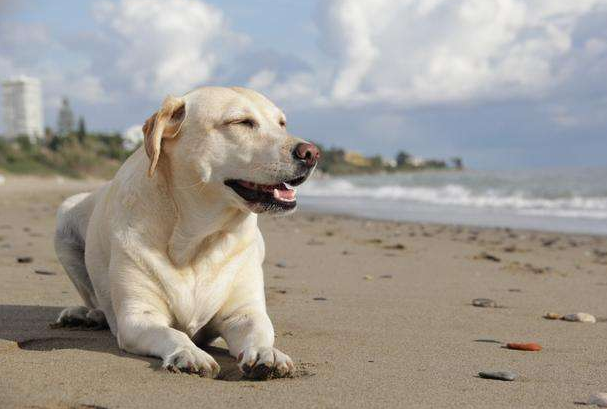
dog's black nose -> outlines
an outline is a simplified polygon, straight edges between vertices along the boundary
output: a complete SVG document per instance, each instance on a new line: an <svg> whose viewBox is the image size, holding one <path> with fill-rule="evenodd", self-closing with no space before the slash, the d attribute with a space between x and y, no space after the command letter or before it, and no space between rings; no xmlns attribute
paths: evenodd
<svg viewBox="0 0 607 409"><path fill-rule="evenodd" d="M306 166L311 168L315 166L320 156L320 150L314 144L306 143L299 143L295 148L293 154L295 158L300 160L304 162Z"/></svg>

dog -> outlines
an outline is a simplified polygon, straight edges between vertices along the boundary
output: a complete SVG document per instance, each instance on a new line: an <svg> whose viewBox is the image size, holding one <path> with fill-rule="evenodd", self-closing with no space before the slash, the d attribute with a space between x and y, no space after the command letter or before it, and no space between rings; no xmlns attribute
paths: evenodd
<svg viewBox="0 0 607 409"><path fill-rule="evenodd" d="M75 195L65 200L58 210L55 243L56 254L84 302L84 306L66 308L60 314L54 326L85 325L110 328L121 349L134 354L159 357L166 369L216 377L221 369L213 357L199 347L220 337L225 340L242 373L249 378L287 377L295 371L291 358L274 347L274 329L266 310L262 265L265 250L262 236L257 224L258 213L292 213L297 205L295 187L311 176L319 157L319 148L288 133L284 113L261 94L246 88L201 87L181 97L168 96L157 111L143 125L144 143L125 162L112 180L94 192Z"/></svg>

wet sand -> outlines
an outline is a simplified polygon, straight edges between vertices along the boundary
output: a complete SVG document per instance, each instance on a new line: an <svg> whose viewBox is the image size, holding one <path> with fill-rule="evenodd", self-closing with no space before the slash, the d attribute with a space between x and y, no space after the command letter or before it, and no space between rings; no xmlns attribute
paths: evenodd
<svg viewBox="0 0 607 409"><path fill-rule="evenodd" d="M157 359L139 357L120 351L109 331L61 330L48 327L63 307L81 304L78 296L55 257L52 244L55 210L64 197L93 188L98 182L63 181L8 177L0 192L0 408L48 408L281 407L384 407L575 408L594 392L607 392L607 246L606 237L377 221L301 212L286 218L261 218L267 251L265 267L268 308L276 329L278 347L294 358L299 370L293 379L253 382L241 379L235 365L221 344L209 351L223 367L220 381L163 371ZM595 315L600 322L589 325L541 318L548 311L562 314L584 312ZM515 371L520 377L513 382L480 379L477 373L490 370ZM539 352L514 351L502 347L508 342L537 342L544 348ZM480 297L494 299L500 308L472 307L471 300ZM18 263L18 257L32 257L32 262Z"/></svg>

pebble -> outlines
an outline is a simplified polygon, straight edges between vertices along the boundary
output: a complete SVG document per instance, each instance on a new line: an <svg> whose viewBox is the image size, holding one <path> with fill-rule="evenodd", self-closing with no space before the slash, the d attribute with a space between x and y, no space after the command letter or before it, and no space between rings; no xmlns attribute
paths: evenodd
<svg viewBox="0 0 607 409"><path fill-rule="evenodd" d="M479 377L489 379L507 381L513 381L519 376L515 373L510 371L483 371L478 373Z"/></svg>
<svg viewBox="0 0 607 409"><path fill-rule="evenodd" d="M590 396L588 400L588 405L595 405L599 407L607 407L607 393L595 393Z"/></svg>
<svg viewBox="0 0 607 409"><path fill-rule="evenodd" d="M17 262L20 263L29 263L33 262L33 258L29 256L25 256L21 257L17 257Z"/></svg>
<svg viewBox="0 0 607 409"><path fill-rule="evenodd" d="M501 262L501 259L498 257L483 251L484 252L482 252L474 257L476 259L482 259L491 261L496 262Z"/></svg>
<svg viewBox="0 0 607 409"><path fill-rule="evenodd" d="M384 246L385 249L400 250L404 250L405 248L404 244L398 243L397 244Z"/></svg>
<svg viewBox="0 0 607 409"><path fill-rule="evenodd" d="M282 261L280 261L276 263L275 266L281 268L286 268L287 266L286 262Z"/></svg>
<svg viewBox="0 0 607 409"><path fill-rule="evenodd" d="M508 349L518 350L525 351L541 351L542 347L539 344L535 343L508 343L507 346Z"/></svg>
<svg viewBox="0 0 607 409"><path fill-rule="evenodd" d="M592 323L596 323L596 318L592 315L585 313L576 313L574 314L569 314L562 317L563 320L568 321L575 322Z"/></svg>
<svg viewBox="0 0 607 409"><path fill-rule="evenodd" d="M374 279L375 278L371 275L366 275L362 278L365 280L368 280L369 281Z"/></svg>
<svg viewBox="0 0 607 409"><path fill-rule="evenodd" d="M478 298L472 300L472 305L476 307L490 308L494 308L497 307L497 303L493 300L486 298Z"/></svg>
<svg viewBox="0 0 607 409"><path fill-rule="evenodd" d="M547 312L543 317L543 318L551 320L559 320L563 318L561 314L551 312Z"/></svg>
<svg viewBox="0 0 607 409"><path fill-rule="evenodd" d="M34 273L41 275L56 275L56 273L51 271L37 269L33 271L35 272Z"/></svg>

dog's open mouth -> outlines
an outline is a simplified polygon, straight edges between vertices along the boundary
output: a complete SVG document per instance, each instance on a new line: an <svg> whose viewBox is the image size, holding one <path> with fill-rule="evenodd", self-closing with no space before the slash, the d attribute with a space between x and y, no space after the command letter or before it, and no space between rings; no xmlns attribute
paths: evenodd
<svg viewBox="0 0 607 409"><path fill-rule="evenodd" d="M264 185L242 180L228 180L224 183L231 188L250 205L262 205L265 209L269 209L273 207L283 210L289 210L296 207L296 191L294 187L304 182L307 177L303 176L289 181L271 185Z"/></svg>

